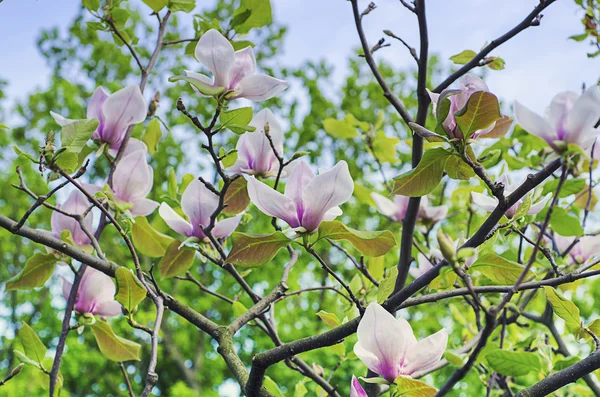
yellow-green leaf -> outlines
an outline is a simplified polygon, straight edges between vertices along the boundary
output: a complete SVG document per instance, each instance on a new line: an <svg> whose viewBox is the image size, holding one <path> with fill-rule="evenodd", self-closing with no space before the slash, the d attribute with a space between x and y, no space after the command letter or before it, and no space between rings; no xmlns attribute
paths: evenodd
<svg viewBox="0 0 600 397"><path fill-rule="evenodd" d="M531 372L540 372L542 368L542 364L538 352L519 352L499 349L490 352L485 355L485 358L491 367L497 372L503 375L510 376L520 376L525 375Z"/></svg>
<svg viewBox="0 0 600 397"><path fill-rule="evenodd" d="M525 268L521 265L504 258L494 253L490 253L482 256L471 266L471 270L477 270L490 280L495 284L504 285L514 284Z"/></svg>
<svg viewBox="0 0 600 397"><path fill-rule="evenodd" d="M457 112L455 116L457 124L464 136L468 138L477 131L488 127L501 117L499 105L497 97L492 93L483 91L479 91L472 94L469 98L465 107Z"/></svg>
<svg viewBox="0 0 600 397"><path fill-rule="evenodd" d="M100 350L103 355L110 360L120 362L134 360L140 360L140 351L141 347L139 344L116 335L108 323L101 321L96 321L91 327L97 343Z"/></svg>
<svg viewBox="0 0 600 397"><path fill-rule="evenodd" d="M544 288L548 302L550 303L556 315L563 319L568 327L574 332L577 332L581 326L581 321L579 308L572 302L561 295L558 291L551 287L545 286Z"/></svg>
<svg viewBox="0 0 600 397"><path fill-rule="evenodd" d="M143 136L141 140L147 145L148 151L150 155L154 154L157 149L158 143L162 135L160 123L156 118L150 121L147 126Z"/></svg>
<svg viewBox="0 0 600 397"><path fill-rule="evenodd" d="M415 197L423 196L429 193L435 189L441 181L446 163L450 155L446 150L439 148L431 149L424 153L423 157L417 167L396 177L394 181L393 194Z"/></svg>
<svg viewBox="0 0 600 397"><path fill-rule="evenodd" d="M116 270L115 275L117 288L117 292L115 298L128 312L132 312L141 301L145 298L147 293L146 290L140 281L134 274L132 270L124 267L120 267Z"/></svg>
<svg viewBox="0 0 600 397"><path fill-rule="evenodd" d="M270 261L277 253L282 248L292 241L284 234L280 232L276 232L268 235L255 235L237 232L232 235L233 246L231 251L228 256L227 261L233 264L243 267L259 267L264 265Z"/></svg>
<svg viewBox="0 0 600 397"><path fill-rule="evenodd" d="M366 256L378 256L385 255L390 249L396 245L395 237L389 230L381 231L360 231L347 227L342 222L335 221L324 221L319 225L318 234L318 240L328 238L334 240L344 240L348 241L362 254Z"/></svg>
<svg viewBox="0 0 600 397"><path fill-rule="evenodd" d="M341 323L336 314L334 313L330 313L322 310L316 313L316 315L326 324L331 327L335 327L341 324Z"/></svg>
<svg viewBox="0 0 600 397"><path fill-rule="evenodd" d="M23 270L14 277L6 282L6 291L18 289L22 290L35 288L43 286L53 273L57 259L53 254L36 253L34 256L28 259Z"/></svg>
<svg viewBox="0 0 600 397"><path fill-rule="evenodd" d="M168 278L183 274L192 266L195 255L195 250L185 246L181 246L181 241L174 240L167 248L166 253L158 264L158 268L161 278Z"/></svg>
<svg viewBox="0 0 600 397"><path fill-rule="evenodd" d="M23 322L22 324L22 328L19 330L18 337L22 345L24 350L23 352L26 357L41 365L43 364L43 361L47 351L47 349L33 330L29 325Z"/></svg>
<svg viewBox="0 0 600 397"><path fill-rule="evenodd" d="M153 229L150 225L145 217L136 217L132 229L132 237L135 248L143 254L150 257L160 257L164 255L168 246L174 241L174 239Z"/></svg>
<svg viewBox="0 0 600 397"><path fill-rule="evenodd" d="M393 381L397 386L397 387L393 394L393 397L434 397L438 390L434 388L419 380L410 378L409 376L400 376Z"/></svg>
<svg viewBox="0 0 600 397"><path fill-rule="evenodd" d="M249 204L250 200L247 191L247 182L245 178L238 178L233 181L227 190L224 201L226 205L223 211L226 215L235 215L245 210Z"/></svg>

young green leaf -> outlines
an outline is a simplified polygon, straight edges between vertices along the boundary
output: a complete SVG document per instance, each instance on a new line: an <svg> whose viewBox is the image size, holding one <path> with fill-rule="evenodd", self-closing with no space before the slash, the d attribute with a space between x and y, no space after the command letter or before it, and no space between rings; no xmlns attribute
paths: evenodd
<svg viewBox="0 0 600 397"><path fill-rule="evenodd" d="M456 155L450 155L445 165L445 170L449 177L456 180L468 180L476 176L476 175L472 168L466 163L463 160L460 156Z"/></svg>
<svg viewBox="0 0 600 397"><path fill-rule="evenodd" d="M431 149L424 153L423 157L417 167L395 178L394 185L392 193L395 194L413 197L423 196L434 190L438 185L442 178L446 163L450 155L446 150L439 148Z"/></svg>
<svg viewBox="0 0 600 397"><path fill-rule="evenodd" d="M464 108L455 113L455 118L458 126L465 137L469 137L477 131L488 127L497 120L501 118L499 105L497 97L493 94L483 91L479 91L474 93L470 96L466 105Z"/></svg>
<svg viewBox="0 0 600 397"><path fill-rule="evenodd" d="M148 124L144 133L141 140L147 145L148 151L150 155L154 154L157 149L158 143L162 135L159 119L153 118Z"/></svg>
<svg viewBox="0 0 600 397"><path fill-rule="evenodd" d="M531 372L539 373L542 369L542 363L537 352L518 352L499 349L486 353L485 358L491 367L497 372L506 376L520 376L525 375Z"/></svg>
<svg viewBox="0 0 600 397"><path fill-rule="evenodd" d="M157 13L167 6L169 2L168 0L143 0L144 3L150 7L153 11Z"/></svg>
<svg viewBox="0 0 600 397"><path fill-rule="evenodd" d="M108 323L101 321L96 321L91 327L101 353L107 358L112 361L121 362L133 360L140 361L140 351L141 347L139 344L116 335Z"/></svg>
<svg viewBox="0 0 600 397"><path fill-rule="evenodd" d="M29 258L26 263L24 269L15 276L6 282L6 291L15 290L17 289L22 290L31 289L43 286L53 273L57 259L53 254L36 253L33 257Z"/></svg>
<svg viewBox="0 0 600 397"><path fill-rule="evenodd" d="M135 217L132 229L132 238L136 249L137 249L143 254L150 257L160 257L164 255L168 246L174 241L174 239L153 229L150 225L145 217Z"/></svg>
<svg viewBox="0 0 600 397"><path fill-rule="evenodd" d="M117 292L115 298L129 313L133 312L140 302L145 298L147 293L146 290L140 281L134 274L132 270L124 267L120 267L116 270L115 275L117 288Z"/></svg>
<svg viewBox="0 0 600 397"><path fill-rule="evenodd" d="M579 308L572 302L561 295L558 291L551 287L546 286L544 288L547 300L553 308L556 315L563 319L568 327L574 332L577 332L581 327L581 321Z"/></svg>
<svg viewBox="0 0 600 397"><path fill-rule="evenodd" d="M514 284L525 268L521 265L504 258L494 253L490 253L482 256L471 266L471 269L478 271L493 282L494 284L503 285L507 285Z"/></svg>
<svg viewBox="0 0 600 397"><path fill-rule="evenodd" d="M41 365L42 367L45 354L46 356L47 349L33 330L29 325L23 322L22 324L22 328L19 330L18 337L23 347L23 352L26 357Z"/></svg>
<svg viewBox="0 0 600 397"><path fill-rule="evenodd" d="M390 296L393 291L395 287L396 280L398 275L398 270L396 266L390 269L388 274L386 276L381 282L378 288L377 295L377 302L381 304Z"/></svg>
<svg viewBox="0 0 600 397"><path fill-rule="evenodd" d="M358 136L357 127L351 123L347 119L341 120L337 120L332 118L328 118L323 121L323 127L326 133L334 138L346 139L350 139Z"/></svg>
<svg viewBox="0 0 600 397"><path fill-rule="evenodd" d="M239 22L235 29L236 33L242 34L247 33L253 28L259 28L267 25L272 22L272 12L270 0L241 0L240 6L234 13L234 17L249 10L250 12L250 16L244 18L243 22Z"/></svg>
<svg viewBox="0 0 600 397"><path fill-rule="evenodd" d="M78 120L72 123L63 126L60 134L62 146L68 149L67 150L76 154L79 154L90 139L98 127L99 123L98 119L94 118L95 119L83 120Z"/></svg>
<svg viewBox="0 0 600 397"><path fill-rule="evenodd" d="M392 395L394 397L434 397L438 390L421 381L416 379L413 379L409 376L400 376L394 380L396 387Z"/></svg>
<svg viewBox="0 0 600 397"><path fill-rule="evenodd" d="M163 279L183 274L192 266L195 255L195 250L184 246L180 247L182 243L174 239L167 248L166 252L158 265L159 274Z"/></svg>
<svg viewBox="0 0 600 397"><path fill-rule="evenodd" d="M331 327L335 327L341 324L341 323L336 314L335 313L331 313L321 310L315 314L326 324Z"/></svg>
<svg viewBox="0 0 600 397"><path fill-rule="evenodd" d="M389 231L359 231L348 227L339 221L324 221L319 225L318 232L318 237L317 241L326 238L334 240L344 240L348 241L362 254L366 256L378 256L385 255L390 249L396 245L395 236Z"/></svg>
<svg viewBox="0 0 600 397"><path fill-rule="evenodd" d="M214 87L206 83L204 83L199 80L195 79L185 76L173 76L169 77L168 81L173 82L181 81L185 81L197 88L200 93L209 96L213 96L217 95L223 91L225 87ZM173 2L173 0L170 1Z"/></svg>
<svg viewBox="0 0 600 397"><path fill-rule="evenodd" d="M222 112L220 115L219 119L222 126L227 128L231 125L232 126L244 127L248 125L252 119L253 115L252 108L250 107L245 107Z"/></svg>
<svg viewBox="0 0 600 397"><path fill-rule="evenodd" d="M268 235L255 235L237 232L232 235L232 243L233 247L228 256L227 261L235 265L243 267L261 267L270 261L277 253L281 249L292 241L284 234L280 232L275 232Z"/></svg>
<svg viewBox="0 0 600 397"><path fill-rule="evenodd" d="M450 60L456 64L463 65L467 63L473 59L476 55L475 51L471 50L464 50L460 53L450 57L449 60Z"/></svg>
<svg viewBox="0 0 600 397"><path fill-rule="evenodd" d="M554 207L551 216L550 220L550 224L553 230L558 234L562 236L583 236L584 232L580 222L578 218L567 213L565 209L561 207Z"/></svg>
<svg viewBox="0 0 600 397"><path fill-rule="evenodd" d="M196 5L196 1L194 0L169 0L168 3L168 8L173 12L182 11L188 13L193 11Z"/></svg>

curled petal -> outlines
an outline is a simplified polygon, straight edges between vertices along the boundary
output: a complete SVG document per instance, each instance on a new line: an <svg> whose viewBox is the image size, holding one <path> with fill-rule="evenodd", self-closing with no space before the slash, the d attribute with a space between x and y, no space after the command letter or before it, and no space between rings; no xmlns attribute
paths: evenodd
<svg viewBox="0 0 600 397"><path fill-rule="evenodd" d="M353 375L352 377L350 393L350 397L367 397L367 394L363 388L360 384L357 378Z"/></svg>
<svg viewBox="0 0 600 397"><path fill-rule="evenodd" d="M404 372L409 375L417 371L424 371L438 363L446 349L448 338L447 330L443 329L436 333L408 347L404 361L405 364L403 373Z"/></svg>
<svg viewBox="0 0 600 397"><path fill-rule="evenodd" d="M354 184L345 161L340 161L330 170L318 175L307 183L303 190L302 198L304 205L304 211L302 217L302 226L309 232L314 231L319 225L325 213L332 208L338 206L347 201L351 198L354 188Z"/></svg>
<svg viewBox="0 0 600 397"><path fill-rule="evenodd" d="M112 301L116 291L115 285L110 277L94 268L88 267L86 269L79 286L78 294L78 298L75 306L76 310L82 313L86 313L99 314L96 310L103 303Z"/></svg>
<svg viewBox="0 0 600 397"><path fill-rule="evenodd" d="M329 221L333 220L339 216L340 216L344 213L343 212L340 207L335 207L329 210L324 214L323 221Z"/></svg>
<svg viewBox="0 0 600 397"><path fill-rule="evenodd" d="M217 238L225 238L231 235L235 230L238 226L242 218L242 214L230 218L224 219L216 223L213 231L213 235Z"/></svg>
<svg viewBox="0 0 600 397"><path fill-rule="evenodd" d="M102 302L98 304L93 313L100 316L111 317L121 314L122 310L121 311L121 306L118 302L113 300L114 301L110 301Z"/></svg>
<svg viewBox="0 0 600 397"><path fill-rule="evenodd" d="M259 74L254 75L248 76L241 80L237 87L232 87L236 91L240 92L239 97L248 99L252 101L263 101L272 98L280 93L288 87L288 82L274 78L270 76Z"/></svg>
<svg viewBox="0 0 600 397"><path fill-rule="evenodd" d="M301 226L300 224L294 203L290 198L280 193L253 177L249 177L247 187L249 196L251 201L259 210L267 215L275 217L283 220L293 228Z"/></svg>
<svg viewBox="0 0 600 397"><path fill-rule="evenodd" d="M52 111L50 111L50 114L58 125L62 126L61 127L72 123L76 121L78 121L77 120L65 118L65 117L56 113Z"/></svg>
<svg viewBox="0 0 600 397"><path fill-rule="evenodd" d="M105 100L109 97L109 93L100 85L94 92L92 96L89 101L87 108L87 115L86 115L88 119L97 118L102 126L104 119L103 111L102 111Z"/></svg>
<svg viewBox="0 0 600 397"><path fill-rule="evenodd" d="M197 60L203 64L212 72L215 77L215 85L220 86L227 87L229 82L229 73L235 61L235 54L232 44L220 33L214 29L210 29L201 37L196 46L195 51L195 56Z"/></svg>
<svg viewBox="0 0 600 397"><path fill-rule="evenodd" d="M205 75L187 70L183 73L190 79L192 79L195 81L193 82L189 80L187 81L190 82L190 85L195 92L204 97L208 97L212 96L205 93L212 92L216 87L213 83L212 79ZM198 88L199 86L202 90L202 91Z"/></svg>
<svg viewBox="0 0 600 397"><path fill-rule="evenodd" d="M147 114L147 106L138 85L133 85L124 88L118 91L106 98L102 105L102 111L104 118L102 128L98 130L100 139L104 142L110 143L112 148L114 149L119 147L129 126L143 122Z"/></svg>
<svg viewBox="0 0 600 397"><path fill-rule="evenodd" d="M159 208L159 214L161 217L170 228L176 232L182 235L189 237L192 235L192 225L184 219L168 205L169 204L162 202Z"/></svg>

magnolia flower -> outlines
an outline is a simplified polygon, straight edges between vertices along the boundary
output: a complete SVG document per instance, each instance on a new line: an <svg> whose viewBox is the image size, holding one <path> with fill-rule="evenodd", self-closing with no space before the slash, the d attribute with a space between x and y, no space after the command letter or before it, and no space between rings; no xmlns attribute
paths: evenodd
<svg viewBox="0 0 600 397"><path fill-rule="evenodd" d="M277 95L289 86L287 82L262 74L256 74L256 62L253 50L251 46L235 52L231 43L215 29L211 29L204 34L198 42L195 51L195 56L197 60L208 68L213 74L212 80L205 75L189 71L185 72L188 78L193 80L197 86L205 86L207 91L222 88L226 91L234 91L227 99L244 98L254 101L264 101Z"/></svg>
<svg viewBox="0 0 600 397"><path fill-rule="evenodd" d="M178 233L187 237L195 237L203 241L206 237L203 228L209 226L211 216L219 206L219 197L211 191L199 180L193 180L187 187L182 195L181 202L181 207L189 222L183 218L166 203L161 203L159 210L159 214L171 229ZM229 236L236 229L240 222L242 214L235 217L225 219L216 223L212 231L212 235L217 238L224 238Z"/></svg>
<svg viewBox="0 0 600 397"><path fill-rule="evenodd" d="M359 382L357 378L353 375L352 377L350 393L350 397L367 397L367 394Z"/></svg>
<svg viewBox="0 0 600 397"><path fill-rule="evenodd" d="M382 376L392 383L399 375L411 376L414 372L427 370L437 364L446 348L448 337L446 330L442 329L436 333L420 341L416 340L410 325L404 318L397 319L390 313L377 303L370 303L358 326L357 334L358 340L354 347L354 352L370 370Z"/></svg>
<svg viewBox="0 0 600 397"><path fill-rule="evenodd" d="M153 212L158 206L158 202L145 198L151 190L153 185L153 170L151 166L147 164L146 157L146 152L143 150L137 150L123 157L116 167L113 177L113 183L112 188L115 198L130 205L129 211L134 216L146 216Z"/></svg>
<svg viewBox="0 0 600 397"><path fill-rule="evenodd" d="M600 235L596 236L588 236L580 237L577 243L569 250L569 254L573 261L577 263L585 263L590 258L600 253ZM576 237L565 237L555 234L554 240L558 249L563 253L569 248L574 241Z"/></svg>
<svg viewBox="0 0 600 397"><path fill-rule="evenodd" d="M383 215L397 222L402 222L402 221L406 214L410 197L398 195L395 195L393 201L377 193L373 192L371 196L375 203L379 212ZM426 196L421 197L421 204L416 219L425 221L436 222L444 219L449 209L445 206L429 206L429 202Z"/></svg>
<svg viewBox="0 0 600 397"><path fill-rule="evenodd" d="M77 220L73 218L56 211L53 211L51 218L52 234L59 239L62 231L66 230L70 231L74 244L82 246L90 244L90 240L81 227ZM84 194L78 190L73 190L65 202L56 207L69 214L83 215L90 205ZM90 232L93 227L93 215L91 211L86 214L83 220L84 227Z"/></svg>
<svg viewBox="0 0 600 397"><path fill-rule="evenodd" d="M409 267L409 273L412 277L416 279L420 277L427 272L432 268L433 268L434 264L430 258L421 253L419 253L417 257L417 267ZM441 261L443 258L442 252L436 249L431 249L431 256Z"/></svg>
<svg viewBox="0 0 600 397"><path fill-rule="evenodd" d="M290 174L284 194L280 193L253 177L248 178L248 192L250 199L263 213L283 220L293 228L309 232L315 231L323 220L328 221L333 220L342 213L339 206L351 198L354 186L346 161L340 161L331 169L316 176L306 162L301 161Z"/></svg>
<svg viewBox="0 0 600 397"><path fill-rule="evenodd" d="M498 203L497 197L492 198L476 192L472 192L471 195L473 203L487 212L492 212L497 207ZM538 213L543 210L547 202L550 198L552 194L548 194L532 204L526 215L533 215ZM505 194L508 196L517 189L519 185L510 185L507 178L503 176L500 181L505 185ZM523 202L523 199L521 199L505 212L506 217L512 218L517 210Z"/></svg>
<svg viewBox="0 0 600 397"><path fill-rule="evenodd" d="M146 119L147 111L147 106L138 85L130 85L112 94L110 94L101 86L96 89L88 104L87 111L87 119L96 118L99 120L99 126L92 136L92 139L108 144L110 149L110 153L115 155L119 149L129 127L142 122ZM57 123L62 126L75 122L76 120L66 118L51 111L50 113ZM140 141L135 140L134 147L139 148Z"/></svg>
<svg viewBox="0 0 600 397"><path fill-rule="evenodd" d="M227 169L228 172L238 174L259 175L265 177L276 176L279 169L279 162L267 137L268 133L277 152L281 156L283 152L283 134L280 124L271 111L267 109L263 109L255 115L249 125L256 128L256 132L248 132L242 135L239 139L236 146L238 156L235 164Z"/></svg>
<svg viewBox="0 0 600 397"><path fill-rule="evenodd" d="M457 89L447 89L438 94L428 91L430 97L433 105L434 115L436 112L439 99L447 96L450 102L450 109L446 118L442 124L449 137L450 138L465 139L462 133L458 128L455 117L455 113L459 111L465 107L471 95L476 92L481 91L489 92L487 85L479 78L473 75L467 74L460 79L460 87ZM491 131L495 125L494 123L485 129L476 131L470 138L474 139Z"/></svg>
<svg viewBox="0 0 600 397"><path fill-rule="evenodd" d="M595 126L600 118L600 86L594 85L586 90L580 97L574 92L567 91L556 95L547 109L544 117L540 116L518 102L514 104L515 115L518 122L525 130L544 139L554 150L560 150L564 144L576 144L584 150L590 149L600 132Z"/></svg>
<svg viewBox="0 0 600 397"><path fill-rule="evenodd" d="M121 305L113 299L116 292L115 285L109 276L91 267L87 267L85 270L79 285L74 307L77 312L83 314L90 314L109 317L117 315L121 313ZM73 284L63 278L62 292L65 299L68 299Z"/></svg>

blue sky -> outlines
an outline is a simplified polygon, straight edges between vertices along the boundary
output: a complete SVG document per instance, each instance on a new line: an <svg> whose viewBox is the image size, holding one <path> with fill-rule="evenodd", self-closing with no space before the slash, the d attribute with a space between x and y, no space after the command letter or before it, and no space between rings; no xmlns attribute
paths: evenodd
<svg viewBox="0 0 600 397"><path fill-rule="evenodd" d="M559 0L545 11L541 26L529 29L493 53L504 58L507 65L505 71L488 73L487 81L491 90L510 103L516 99L538 111L542 111L555 93L565 90L579 90L582 83L593 84L600 75L600 58L588 59L585 54L588 45L568 40L568 36L581 32L581 13L571 0ZM4 0L0 5L0 52L0 77L9 81L8 95L10 99L20 98L38 87L45 87L50 71L34 45L40 29L55 26L66 27L75 14L80 4L77 0L57 2L50 0ZM318 60L324 58L336 67L335 75L339 82L344 74L347 57L358 44L349 2L342 0L272 0L276 19L290 27L284 50L286 64L295 65L306 59ZM478 50L487 42L509 30L537 4L539 0L429 0L427 4L430 33L430 48L444 59L465 49ZM374 44L381 36L383 29L389 29L415 46L419 45L415 17L403 7L398 0L379 0L377 9L366 17L364 22L369 41ZM398 42L380 51L375 56L385 58L399 65L412 66L414 61ZM361 6L366 7L368 1L361 1Z"/></svg>

